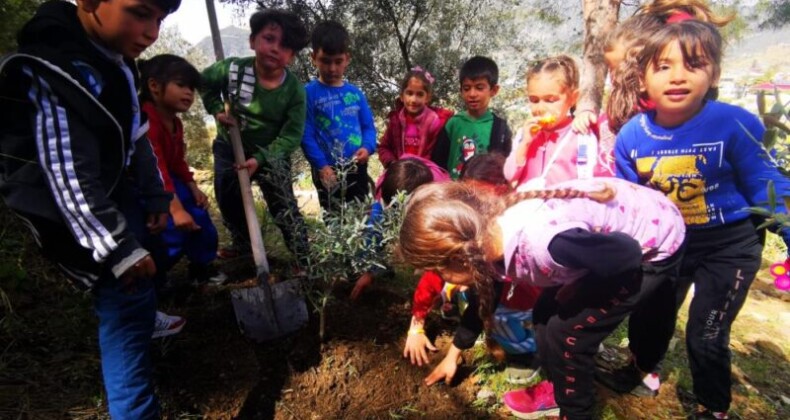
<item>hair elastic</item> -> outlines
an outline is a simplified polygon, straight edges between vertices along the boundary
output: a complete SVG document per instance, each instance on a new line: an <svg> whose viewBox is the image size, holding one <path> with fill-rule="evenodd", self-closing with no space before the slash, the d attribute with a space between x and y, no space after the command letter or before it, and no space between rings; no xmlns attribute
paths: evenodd
<svg viewBox="0 0 790 420"><path fill-rule="evenodd" d="M411 69L412 72L418 73L422 73L427 81L432 84L436 81L435 80L433 76L426 70L425 70L420 66L416 66Z"/></svg>
<svg viewBox="0 0 790 420"><path fill-rule="evenodd" d="M696 18L688 13L684 11L675 11L669 16L667 20L667 24L682 22L688 20L692 20Z"/></svg>

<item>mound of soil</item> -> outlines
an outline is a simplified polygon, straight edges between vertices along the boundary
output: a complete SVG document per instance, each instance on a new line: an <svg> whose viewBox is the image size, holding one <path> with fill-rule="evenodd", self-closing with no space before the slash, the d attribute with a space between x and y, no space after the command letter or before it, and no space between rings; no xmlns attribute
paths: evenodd
<svg viewBox="0 0 790 420"><path fill-rule="evenodd" d="M427 417L434 418L462 418L487 417L489 413L476 411L472 406L478 388L470 376L471 367L462 366L453 385L438 384L427 388L422 382L431 367L414 367L402 357L403 338L411 315L409 298L379 286L371 290L356 302L347 300L348 290L339 290L327 310L327 337L322 344L318 337L318 318L314 313L306 328L285 339L264 343L254 343L241 336L236 325L230 299L226 293L211 295L192 294L177 307L188 320L186 329L176 337L160 344L156 363L164 413L170 418L191 414L214 418L271 418L282 419ZM441 325L439 329L428 333L438 334L437 346L444 349L448 344L451 325ZM440 360L441 355L434 355L434 361Z"/></svg>

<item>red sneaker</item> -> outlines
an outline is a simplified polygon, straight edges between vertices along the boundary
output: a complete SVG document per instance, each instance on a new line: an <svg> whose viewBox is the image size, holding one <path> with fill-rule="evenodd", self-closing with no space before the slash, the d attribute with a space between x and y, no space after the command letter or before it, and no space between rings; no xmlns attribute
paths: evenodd
<svg viewBox="0 0 790 420"><path fill-rule="evenodd" d="M554 392L552 383L548 381L543 381L538 384L528 388L514 391L509 391L503 395L503 402L516 418L526 419L535 419L550 416L559 416L560 411L554 399Z"/></svg>

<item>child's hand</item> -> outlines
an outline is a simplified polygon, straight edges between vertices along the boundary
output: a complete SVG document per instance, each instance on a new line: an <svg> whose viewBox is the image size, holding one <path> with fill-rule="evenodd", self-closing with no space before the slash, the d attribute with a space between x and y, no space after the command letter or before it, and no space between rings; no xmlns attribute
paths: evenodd
<svg viewBox="0 0 790 420"><path fill-rule="evenodd" d="M589 134L592 126L597 123L597 115L591 110L584 110L577 112L574 119L572 123L572 129L576 132L583 134Z"/></svg>
<svg viewBox="0 0 790 420"><path fill-rule="evenodd" d="M538 118L532 117L525 121L522 130L522 140L520 144L526 143L530 142L532 138L540 128L538 122Z"/></svg>
<svg viewBox="0 0 790 420"><path fill-rule="evenodd" d="M520 143L518 145L516 152L516 165L520 167L526 164L527 151L532 141L534 129L539 127L537 118L530 118L525 123L522 129L522 135Z"/></svg>
<svg viewBox="0 0 790 420"><path fill-rule="evenodd" d="M357 162L363 164L367 162L370 155L370 154L366 148L362 147L361 147L354 153L353 157Z"/></svg>
<svg viewBox="0 0 790 420"><path fill-rule="evenodd" d="M128 269L120 276L120 280L126 292L129 293L136 291L134 284L137 279L151 279L156 273L156 266L153 259L150 255L147 255L138 261Z"/></svg>
<svg viewBox="0 0 790 420"><path fill-rule="evenodd" d="M181 231L191 232L192 231L200 230L201 228L194 220L190 214L184 210L172 212L173 222L176 228Z"/></svg>
<svg viewBox="0 0 790 420"><path fill-rule="evenodd" d="M437 348L435 347L424 333L409 333L404 348L403 357L410 359L411 364L421 366L424 364L429 364L430 362L428 351L436 352Z"/></svg>
<svg viewBox="0 0 790 420"><path fill-rule="evenodd" d="M445 383L449 385L457 371L461 350L452 345L446 356L434 370L424 380L425 384L429 386L443 379L444 379Z"/></svg>
<svg viewBox="0 0 790 420"><path fill-rule="evenodd" d="M209 206L209 202L208 198L196 185L192 190L193 197L195 201L197 206L205 209Z"/></svg>
<svg viewBox="0 0 790 420"><path fill-rule="evenodd" d="M369 272L365 272L358 278L352 291L350 295L350 300L356 300L363 292L363 291L373 283L373 274Z"/></svg>
<svg viewBox="0 0 790 420"><path fill-rule="evenodd" d="M319 176L321 181L325 188L332 190L336 186L337 182L336 174L331 166L327 165L322 168L319 172Z"/></svg>
<svg viewBox="0 0 790 420"><path fill-rule="evenodd" d="M215 115L215 117L216 121L226 126L236 126L238 125L236 119L230 113L226 112L220 112Z"/></svg>
<svg viewBox="0 0 790 420"><path fill-rule="evenodd" d="M167 227L168 213L158 213L154 214L148 214L147 219L146 226L151 234L159 234Z"/></svg>
<svg viewBox="0 0 790 420"><path fill-rule="evenodd" d="M244 164L240 165L234 165L235 169L238 171L243 169L247 169L249 177L250 176L252 176L257 170L259 166L257 160L254 158L249 158Z"/></svg>

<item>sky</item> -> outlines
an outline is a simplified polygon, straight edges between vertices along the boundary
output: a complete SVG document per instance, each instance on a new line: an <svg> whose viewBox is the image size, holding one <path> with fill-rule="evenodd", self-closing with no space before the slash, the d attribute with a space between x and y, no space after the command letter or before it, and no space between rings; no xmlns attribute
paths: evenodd
<svg viewBox="0 0 790 420"><path fill-rule="evenodd" d="M205 37L210 36L210 31L206 9L205 0L182 0L180 8L173 14L167 17L164 22L163 28L178 27L184 39L193 44L197 43ZM249 10L244 17L237 17L233 7L222 4L218 1L214 0L218 20L219 28L221 29L231 25L242 28L247 28L249 15L254 11L254 6L249 7Z"/></svg>

